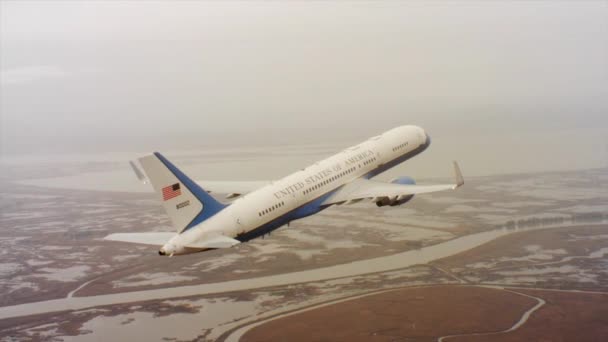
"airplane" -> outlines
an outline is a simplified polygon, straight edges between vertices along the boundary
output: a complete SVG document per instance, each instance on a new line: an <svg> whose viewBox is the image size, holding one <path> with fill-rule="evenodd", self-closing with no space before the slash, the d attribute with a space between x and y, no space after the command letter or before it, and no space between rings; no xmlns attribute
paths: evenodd
<svg viewBox="0 0 608 342"><path fill-rule="evenodd" d="M272 182L195 182L158 152L139 158L139 162L145 173L132 161L131 166L139 179L145 183L150 182L177 232L117 233L106 236L106 240L162 246L158 251L159 255L167 256L181 255L231 247L267 234L293 221L313 215L334 205L346 205L368 200L378 206L399 206L411 200L415 195L458 188L465 183L457 162L453 162L455 177L455 184L419 185L410 177L404 176L385 182L371 179L383 172L419 154L428 148L431 142L429 135L421 128L413 125L397 127L280 179ZM235 200L228 204L216 200L210 193L227 194L226 198Z"/></svg>

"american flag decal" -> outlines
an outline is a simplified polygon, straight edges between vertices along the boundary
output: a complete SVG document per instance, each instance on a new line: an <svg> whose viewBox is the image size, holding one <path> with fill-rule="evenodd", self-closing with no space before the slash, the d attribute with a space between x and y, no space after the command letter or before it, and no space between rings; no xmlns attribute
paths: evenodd
<svg viewBox="0 0 608 342"><path fill-rule="evenodd" d="M179 183L175 183L175 184L162 188L162 190L163 200L166 201L181 195L180 185Z"/></svg>

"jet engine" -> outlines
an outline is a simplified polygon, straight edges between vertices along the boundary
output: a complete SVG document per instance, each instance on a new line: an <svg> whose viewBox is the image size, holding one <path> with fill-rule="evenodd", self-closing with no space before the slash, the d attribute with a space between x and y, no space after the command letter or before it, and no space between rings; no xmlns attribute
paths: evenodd
<svg viewBox="0 0 608 342"><path fill-rule="evenodd" d="M388 206L398 206L404 204L412 199L415 195L401 195L403 196L386 197L379 199L376 203L377 207ZM392 180L391 183L395 184L408 185L415 185L416 183L414 179L408 176L402 176Z"/></svg>

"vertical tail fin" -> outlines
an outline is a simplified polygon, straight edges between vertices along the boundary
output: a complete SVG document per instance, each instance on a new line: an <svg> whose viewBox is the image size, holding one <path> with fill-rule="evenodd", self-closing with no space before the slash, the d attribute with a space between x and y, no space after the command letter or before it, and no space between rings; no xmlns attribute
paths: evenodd
<svg viewBox="0 0 608 342"><path fill-rule="evenodd" d="M180 233L202 222L211 217L223 209L225 205L219 202L212 197L204 190L159 153L155 152L153 155L149 155L139 159L142 166L155 191L162 202L164 208L171 220L176 231Z"/></svg>

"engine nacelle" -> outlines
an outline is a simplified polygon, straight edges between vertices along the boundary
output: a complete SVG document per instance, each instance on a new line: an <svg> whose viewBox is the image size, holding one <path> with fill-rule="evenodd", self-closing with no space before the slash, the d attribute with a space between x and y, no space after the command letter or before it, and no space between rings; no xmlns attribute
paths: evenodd
<svg viewBox="0 0 608 342"><path fill-rule="evenodd" d="M403 204L411 200L415 195L403 195L405 196L391 197L387 197L380 200L376 202L378 207L387 206L398 206ZM391 183L396 184L408 185L412 185L416 184L415 180L408 176L402 176L392 180Z"/></svg>

